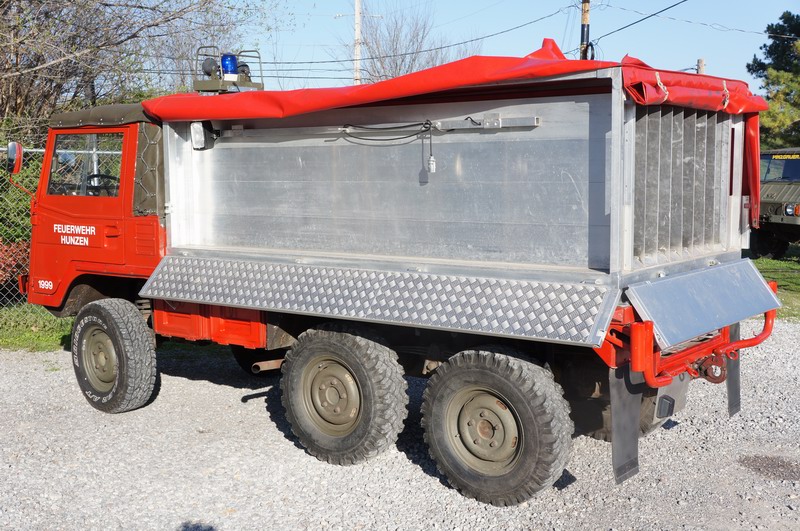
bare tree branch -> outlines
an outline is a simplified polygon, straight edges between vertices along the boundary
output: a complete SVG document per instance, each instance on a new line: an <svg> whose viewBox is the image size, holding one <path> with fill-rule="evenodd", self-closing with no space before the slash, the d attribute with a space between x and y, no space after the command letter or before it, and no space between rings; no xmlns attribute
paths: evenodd
<svg viewBox="0 0 800 531"><path fill-rule="evenodd" d="M363 50L361 54L367 57L362 62L363 78L370 82L374 82L399 76L479 53L480 49L480 42L473 42L468 45L452 48L442 38L434 34L434 20L430 10L401 3L396 1L384 6L386 14L381 15L366 9L362 29Z"/></svg>

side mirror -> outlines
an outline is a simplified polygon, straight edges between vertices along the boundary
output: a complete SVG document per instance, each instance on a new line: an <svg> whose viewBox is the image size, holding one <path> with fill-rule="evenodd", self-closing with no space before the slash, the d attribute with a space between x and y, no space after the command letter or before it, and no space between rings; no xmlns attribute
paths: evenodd
<svg viewBox="0 0 800 531"><path fill-rule="evenodd" d="M34 194L20 184L14 181L12 177L20 172L23 159L23 149L20 143L16 142L10 142L8 145L6 167L8 174L8 181L14 186L27 194L32 198L34 198Z"/></svg>
<svg viewBox="0 0 800 531"><path fill-rule="evenodd" d="M17 142L9 142L8 147L6 167L9 174L14 175L18 174L21 169L23 157L23 147Z"/></svg>

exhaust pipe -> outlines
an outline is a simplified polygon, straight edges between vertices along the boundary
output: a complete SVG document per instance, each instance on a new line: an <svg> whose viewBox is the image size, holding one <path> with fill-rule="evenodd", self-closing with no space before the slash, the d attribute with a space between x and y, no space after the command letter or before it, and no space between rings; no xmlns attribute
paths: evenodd
<svg viewBox="0 0 800 531"><path fill-rule="evenodd" d="M254 374L257 374L261 372L279 369L284 361L282 357L280 359L257 362L252 365L251 369Z"/></svg>

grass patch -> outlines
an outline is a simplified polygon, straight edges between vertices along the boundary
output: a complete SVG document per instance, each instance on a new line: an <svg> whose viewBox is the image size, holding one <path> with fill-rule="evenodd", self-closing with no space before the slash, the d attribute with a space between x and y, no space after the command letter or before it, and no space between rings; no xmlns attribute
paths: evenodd
<svg viewBox="0 0 800 531"><path fill-rule="evenodd" d="M24 349L32 351L50 351L63 349L67 343L71 330L72 318L56 318L40 306L24 304L11 306L0 307L0 348L15 349Z"/></svg>
<svg viewBox="0 0 800 531"><path fill-rule="evenodd" d="M794 320L800 320L800 245L791 245L785 256L778 260L766 258L755 259L754 263L766 280L778 282L778 295L783 305L778 311L778 318L782 318Z"/></svg>

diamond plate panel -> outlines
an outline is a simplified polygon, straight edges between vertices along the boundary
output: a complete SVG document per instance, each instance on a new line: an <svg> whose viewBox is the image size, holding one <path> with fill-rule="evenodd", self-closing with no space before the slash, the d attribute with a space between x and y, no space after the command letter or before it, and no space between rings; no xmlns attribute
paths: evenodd
<svg viewBox="0 0 800 531"><path fill-rule="evenodd" d="M617 288L592 284L553 283L473 277L275 263L213 258L168 256L164 258L141 292L143 297L326 316L461 331L500 336L512 336L586 345L598 345L603 339L620 294Z"/></svg>

